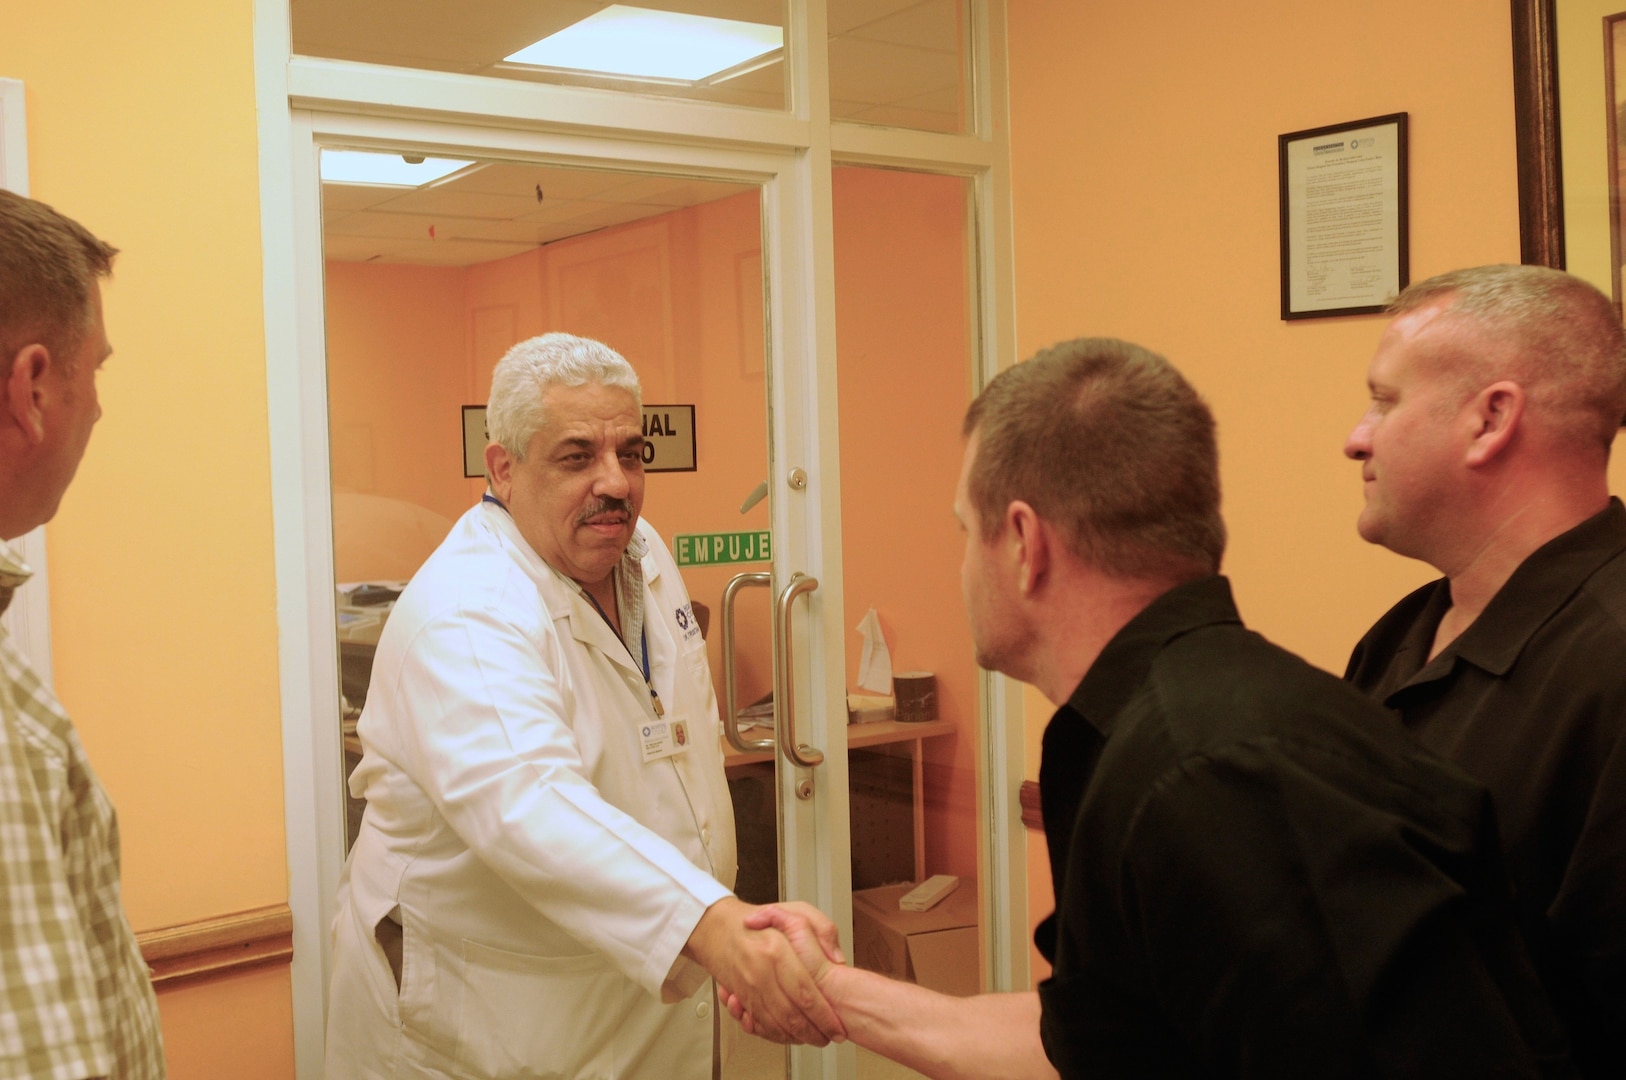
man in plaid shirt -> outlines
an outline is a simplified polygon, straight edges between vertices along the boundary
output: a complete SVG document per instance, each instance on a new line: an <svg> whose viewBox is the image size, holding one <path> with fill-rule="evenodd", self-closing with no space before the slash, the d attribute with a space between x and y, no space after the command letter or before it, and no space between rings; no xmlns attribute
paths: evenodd
<svg viewBox="0 0 1626 1080"><path fill-rule="evenodd" d="M6 633L0 629L0 997L0 1080L150 1079L165 1076L156 1002L144 963L121 906L117 819L59 702ZM0 190L0 611L31 572L8 543L52 518L101 414L94 380L111 350L103 326L99 278L109 273L115 249L43 204Z"/></svg>

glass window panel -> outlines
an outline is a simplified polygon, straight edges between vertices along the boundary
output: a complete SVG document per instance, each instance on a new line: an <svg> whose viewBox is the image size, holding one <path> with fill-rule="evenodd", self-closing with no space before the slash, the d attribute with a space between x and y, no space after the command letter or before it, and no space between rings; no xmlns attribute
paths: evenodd
<svg viewBox="0 0 1626 1080"><path fill-rule="evenodd" d="M969 16L965 0L829 0L829 61L831 108L833 119L948 133L964 133L971 129L968 95Z"/></svg>
<svg viewBox="0 0 1626 1080"><path fill-rule="evenodd" d="M698 23L696 17L746 24L782 41L787 32L784 0L642 0L619 4L606 0L480 0L479 4L444 0L291 0L293 50L296 54L394 66L684 98L767 109L787 108L784 47L748 53L745 59L720 58L722 69L673 78L670 74L628 77L571 69L555 55L534 64L506 59L562 31L577 33L601 23L640 14L677 21L685 30L707 35L728 27ZM654 58L670 60L678 50L670 46L679 30L670 25L642 31L642 39L657 38ZM610 55L623 59L637 53L637 46L611 47ZM684 60L699 55L701 47L692 43L681 50ZM587 46L576 44L566 54L587 57Z"/></svg>
<svg viewBox="0 0 1626 1080"><path fill-rule="evenodd" d="M475 161L442 180L414 187L323 183L324 241L335 576L346 774L360 761L356 724L365 703L375 647L398 592L485 488L483 477L466 475L461 407L485 403L495 361L518 340L559 329L602 340L624 354L640 375L645 404L681 404L695 408L697 470L648 474L643 514L674 547L676 535L768 529L768 502L741 511L742 502L768 474L760 198L754 186L667 176L567 169L512 162ZM735 787L741 833L758 841L742 851L740 890L777 891L771 761L766 786L744 779ZM771 685L767 590L756 590L738 604L740 701L753 702ZM764 566L686 566L683 574L707 639L714 676L724 671L715 626L722 590L733 573ZM347 845L355 839L364 805L348 799Z"/></svg>
<svg viewBox="0 0 1626 1080"><path fill-rule="evenodd" d="M974 349L970 227L971 181L959 177L841 166L832 175L844 596L848 624L846 666L852 724L848 727L856 952L860 965L873 965L884 953L865 949L863 942L906 931L912 921L898 910L899 895L936 874L955 875L962 884L936 911L946 935L937 939L939 967L926 972L911 958L916 981L955 993L977 992L981 922L975 888L981 838L976 798L980 717L979 675L959 585L964 538L951 510L963 452L959 426L970 400ZM888 649L891 680L866 661L861 627L872 610Z"/></svg>

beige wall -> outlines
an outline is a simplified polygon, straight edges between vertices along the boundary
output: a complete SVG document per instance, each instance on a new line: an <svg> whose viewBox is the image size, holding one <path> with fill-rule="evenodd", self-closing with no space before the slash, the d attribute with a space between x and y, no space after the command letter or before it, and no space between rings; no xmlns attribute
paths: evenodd
<svg viewBox="0 0 1626 1080"><path fill-rule="evenodd" d="M1018 317L1022 356L1054 340L1088 334L1126 337L1162 352L1187 373L1217 412L1230 543L1226 564L1243 616L1256 630L1338 673L1358 636L1394 599L1434 575L1426 568L1360 542L1352 529L1361 498L1357 468L1340 456L1343 439L1365 405L1364 371L1384 320L1373 315L1286 323L1279 319L1277 134L1398 111L1411 114L1411 271L1414 280L1459 266L1519 260L1509 8L1486 0L1375 0L1359 4L1146 2L1017 0L1009 5L1012 151ZM1030 775L1036 775L1038 735L1047 712L1030 708ZM1050 907L1043 894L1035 899L1036 916Z"/></svg>
<svg viewBox="0 0 1626 1080"><path fill-rule="evenodd" d="M32 191L124 249L106 296L106 319L115 353L98 381L104 413L77 478L47 534L56 684L120 813L126 907L138 931L287 901L284 837L250 4L187 0L121 5L79 0L0 0L0 75L26 81ZM288 971L279 967L160 997L175 1078L291 1076ZM256 1031L254 1055L234 1052L246 1022Z"/></svg>

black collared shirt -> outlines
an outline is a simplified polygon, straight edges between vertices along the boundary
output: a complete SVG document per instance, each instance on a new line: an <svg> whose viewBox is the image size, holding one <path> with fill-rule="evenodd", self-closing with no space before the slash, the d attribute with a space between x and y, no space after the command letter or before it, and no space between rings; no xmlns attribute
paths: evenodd
<svg viewBox="0 0 1626 1080"><path fill-rule="evenodd" d="M1514 934L1489 800L1480 786L1426 752L1355 690L1243 628L1223 577L1177 587L1146 608L1111 641L1046 730L1040 784L1058 906L1037 936L1055 974L1039 986L1045 1049L1064 1077L1275 1076L1279 1077L1568 1075L1556 1027Z"/></svg>
<svg viewBox="0 0 1626 1080"><path fill-rule="evenodd" d="M1460 766L1491 790L1514 882L1516 914L1583 1075L1626 1078L1626 507L1614 499L1608 509L1548 543L1522 563L1473 624L1431 661L1426 660L1437 629L1452 600L1444 578L1407 596L1374 626L1353 651L1346 678L1400 715L1421 742Z"/></svg>

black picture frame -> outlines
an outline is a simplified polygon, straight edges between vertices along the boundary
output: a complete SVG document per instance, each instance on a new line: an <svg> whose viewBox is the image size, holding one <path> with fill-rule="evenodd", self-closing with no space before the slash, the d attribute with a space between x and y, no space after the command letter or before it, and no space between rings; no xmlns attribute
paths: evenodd
<svg viewBox="0 0 1626 1080"><path fill-rule="evenodd" d="M1294 306L1293 285L1296 271L1291 236L1290 186L1292 182L1290 158L1301 143L1327 140L1342 134L1392 126L1395 130L1394 177L1396 188L1396 211L1393 222L1395 266L1384 268L1391 271L1396 294L1409 283L1409 114L1400 112L1333 124L1278 135L1280 275L1280 310L1282 319L1290 321L1317 318L1383 313L1392 297L1387 293L1368 302L1325 307Z"/></svg>

